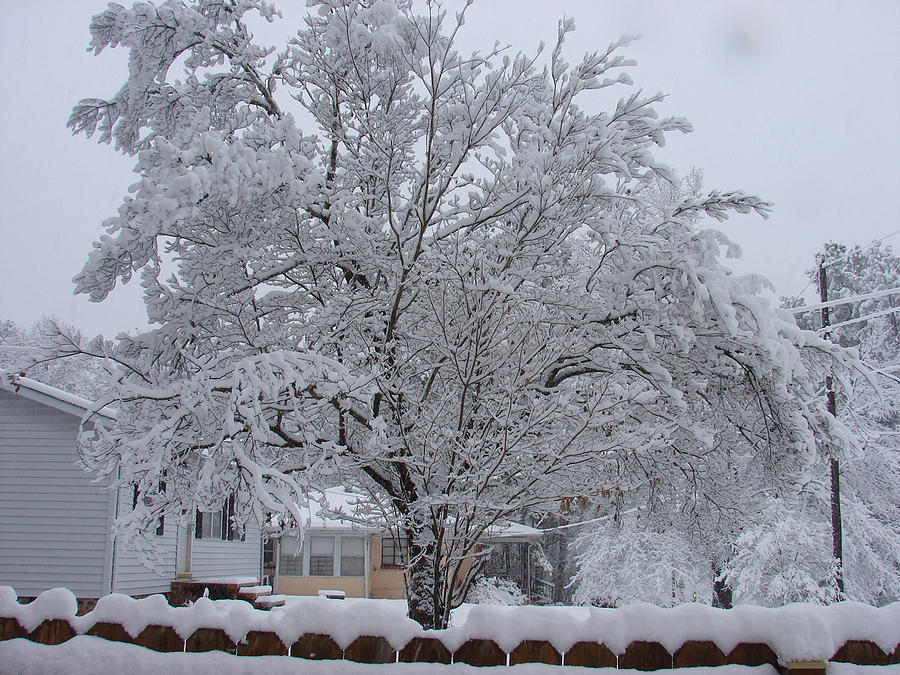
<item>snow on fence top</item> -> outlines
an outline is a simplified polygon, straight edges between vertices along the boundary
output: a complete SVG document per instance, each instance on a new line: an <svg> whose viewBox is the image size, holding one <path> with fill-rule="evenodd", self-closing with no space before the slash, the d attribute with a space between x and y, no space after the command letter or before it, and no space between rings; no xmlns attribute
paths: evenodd
<svg viewBox="0 0 900 675"><path fill-rule="evenodd" d="M31 632L46 619L65 619L77 633L84 633L100 622L117 623L133 638L149 625L170 626L185 640L199 628L221 628L237 644L250 631L274 632L289 646L305 633L329 634L343 650L358 637L366 635L382 636L399 652L415 636L438 638L452 653L469 639L493 639L507 654L524 640L546 640L563 654L579 642L600 642L621 655L630 643L641 640L658 642L672 654L688 640L711 640L727 655L740 642L769 644L782 661L828 660L847 640L870 640L889 654L900 644L900 602L879 608L849 601L829 606L795 604L780 608L740 606L727 611L693 603L666 609L641 603L616 609L595 608L474 606L459 625L443 631L426 631L391 606L367 601L336 601L312 596L271 611L257 610L244 601L200 599L191 606L174 608L160 594L139 599L115 593L101 598L93 611L76 617L76 598L64 587L46 591L29 604L20 604L13 588L0 585L0 616L17 619L24 629Z"/></svg>

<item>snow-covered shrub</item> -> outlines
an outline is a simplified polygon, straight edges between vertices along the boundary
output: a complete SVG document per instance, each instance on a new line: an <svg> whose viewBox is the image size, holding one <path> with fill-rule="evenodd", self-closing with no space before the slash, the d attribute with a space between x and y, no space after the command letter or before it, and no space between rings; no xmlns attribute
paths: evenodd
<svg viewBox="0 0 900 675"><path fill-rule="evenodd" d="M830 555L830 533L827 521L813 519L801 510L790 508L779 500L766 509L757 523L747 528L737 539L735 545L737 554L729 563L726 575L736 603L770 606L779 606L794 602L810 602L820 604L828 604L839 599L835 582L837 569L836 562Z"/></svg>
<svg viewBox="0 0 900 675"><path fill-rule="evenodd" d="M510 579L498 577L481 577L473 583L465 599L468 603L479 604L517 606L526 604L527 598L517 583Z"/></svg>
<svg viewBox="0 0 900 675"><path fill-rule="evenodd" d="M575 541L577 571L573 580L575 603L615 607L635 602L645 602L667 607L696 600L709 602L712 594L712 569L703 565L704 558L693 548L683 532L668 530L643 529L630 524L614 523L585 530Z"/></svg>

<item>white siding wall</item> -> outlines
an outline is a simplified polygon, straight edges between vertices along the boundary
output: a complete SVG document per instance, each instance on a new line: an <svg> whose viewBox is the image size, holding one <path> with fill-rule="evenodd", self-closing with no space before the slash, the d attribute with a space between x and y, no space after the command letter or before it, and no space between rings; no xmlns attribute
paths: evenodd
<svg viewBox="0 0 900 675"><path fill-rule="evenodd" d="M68 587L77 597L98 597L107 591L109 580L108 555L111 493L76 465L75 441L80 418L4 391L0 391L0 585L12 585L20 596L33 596L44 590L58 586Z"/></svg>
<svg viewBox="0 0 900 675"><path fill-rule="evenodd" d="M164 524L164 534L160 536L150 535L150 539L157 545L157 552L166 575L161 577L153 570L143 565L138 555L127 547L124 541L116 541L115 579L113 591L133 595L142 595L154 593L167 593L170 589L170 581L175 578L175 560L177 521L171 518L166 518ZM130 512L133 504L133 493L126 487L120 490L119 507L119 515Z"/></svg>
<svg viewBox="0 0 900 675"><path fill-rule="evenodd" d="M192 578L198 580L224 577L245 576L259 577L261 564L261 542L259 525L255 521L247 522L245 541L224 541L220 539L192 539Z"/></svg>

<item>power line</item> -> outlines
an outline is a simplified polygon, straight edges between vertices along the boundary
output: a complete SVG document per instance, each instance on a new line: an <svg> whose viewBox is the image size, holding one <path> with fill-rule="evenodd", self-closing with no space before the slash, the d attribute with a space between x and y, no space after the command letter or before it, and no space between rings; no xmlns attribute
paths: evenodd
<svg viewBox="0 0 900 675"><path fill-rule="evenodd" d="M795 315L810 311L819 310L860 301L877 298L900 293L900 287L890 288L865 294L862 294L825 302L810 304L799 307L786 309L787 311Z"/></svg>
<svg viewBox="0 0 900 675"><path fill-rule="evenodd" d="M873 241L872 242L860 248L859 253L873 247L887 239L895 235L900 234L900 229L899 229ZM856 247L853 247L846 252L843 256L823 263L823 267L827 268L842 261L850 256L857 251Z"/></svg>
<svg viewBox="0 0 900 675"><path fill-rule="evenodd" d="M895 235L900 234L900 228L880 238L874 240L865 246L861 247L858 251L862 252L874 246ZM856 249L854 247L846 252L843 256L824 263L822 267L827 268L842 261L852 255ZM804 292L812 285L813 281L809 280L806 284L800 291L792 297L801 297Z"/></svg>
<svg viewBox="0 0 900 675"><path fill-rule="evenodd" d="M806 285L797 293L792 297L801 297L804 292L812 285L812 281L808 281Z"/></svg>
<svg viewBox="0 0 900 675"><path fill-rule="evenodd" d="M876 318L900 312L900 307L893 307L870 314L863 317L860 317L823 327L816 332L826 332L831 329L850 325Z"/></svg>

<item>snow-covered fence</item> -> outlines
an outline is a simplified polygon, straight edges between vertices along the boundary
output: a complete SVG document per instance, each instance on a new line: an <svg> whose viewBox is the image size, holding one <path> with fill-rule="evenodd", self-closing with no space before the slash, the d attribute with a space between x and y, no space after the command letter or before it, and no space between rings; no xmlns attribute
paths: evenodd
<svg viewBox="0 0 900 675"><path fill-rule="evenodd" d="M400 613L399 607L364 601L306 598L269 612L257 610L244 601L201 599L189 607L170 607L162 595L136 599L115 593L100 599L93 610L78 617L74 595L62 587L43 593L31 603L20 604L13 588L0 587L0 640L22 637L45 644L58 644L82 633L160 651L224 651L239 655L282 655L313 659L345 659L364 663L413 662L461 662L473 665L499 665L531 662L649 670L690 666L712 666L728 664L789 666L802 663L811 666L831 660L866 665L900 664L900 602L879 609L855 603L842 603L827 607L795 605L777 609L749 607L721 610L695 604L666 609L643 604L617 609L543 607L473 607L458 626L442 631L425 631Z"/></svg>

